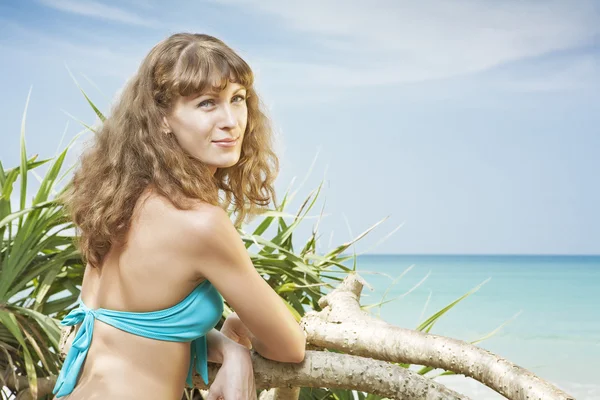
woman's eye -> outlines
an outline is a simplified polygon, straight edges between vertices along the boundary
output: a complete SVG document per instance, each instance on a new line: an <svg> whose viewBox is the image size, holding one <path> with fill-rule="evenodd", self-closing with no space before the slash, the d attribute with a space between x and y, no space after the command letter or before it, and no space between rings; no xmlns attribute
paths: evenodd
<svg viewBox="0 0 600 400"><path fill-rule="evenodd" d="M200 102L196 107L203 108L206 106L210 106L215 105L215 101L211 99L210 99ZM236 102L243 102L247 99L242 95L237 95L232 98L236 99L237 98Z"/></svg>
<svg viewBox="0 0 600 400"><path fill-rule="evenodd" d="M198 105L198 107L202 107L206 105L214 105L214 101L212 100L207 100L200 102Z"/></svg>

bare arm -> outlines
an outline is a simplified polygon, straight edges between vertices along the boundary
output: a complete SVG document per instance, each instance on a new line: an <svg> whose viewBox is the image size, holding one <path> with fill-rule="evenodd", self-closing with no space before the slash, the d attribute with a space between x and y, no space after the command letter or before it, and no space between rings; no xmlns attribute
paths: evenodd
<svg viewBox="0 0 600 400"><path fill-rule="evenodd" d="M248 349L232 340L214 328L206 334L207 344L207 358L209 362L222 364L225 357L233 352L242 351L248 351Z"/></svg>
<svg viewBox="0 0 600 400"><path fill-rule="evenodd" d="M263 345L258 338L252 334L245 324L241 320L235 311L227 317L220 332L232 340L248 349L255 349L260 354L267 358L271 358L264 355L264 353L268 355L270 350Z"/></svg>
<svg viewBox="0 0 600 400"><path fill-rule="evenodd" d="M266 358L273 359L278 356L271 354L271 350L267 347L255 336L252 333L240 319L238 315L234 312L228 316L220 332L232 340L248 349L253 349Z"/></svg>
<svg viewBox="0 0 600 400"><path fill-rule="evenodd" d="M305 338L304 333L280 297L257 272L239 235L225 211L217 207L210 206L196 213L191 232L184 232L185 238L193 244L188 250L193 252L198 274L207 278L234 309L250 333L253 347L263 357L277 361L297 363L304 359L305 349Z"/></svg>

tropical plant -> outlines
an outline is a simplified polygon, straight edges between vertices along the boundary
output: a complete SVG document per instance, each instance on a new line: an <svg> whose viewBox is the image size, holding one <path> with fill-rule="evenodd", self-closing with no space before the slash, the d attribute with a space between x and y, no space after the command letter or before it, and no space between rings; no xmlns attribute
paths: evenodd
<svg viewBox="0 0 600 400"><path fill-rule="evenodd" d="M73 243L72 225L64 213L63 207L54 200L63 165L69 146L52 159L38 160L36 155L28 159L25 142L25 123L31 90L27 98L21 129L20 166L6 170L0 161L0 363L0 376L3 386L17 387L25 385L31 387L35 396L38 378L58 373L61 364L57 353L60 330L54 317L74 302L78 293L71 276L65 272L65 266L80 267L80 257ZM38 176L34 171L43 166L48 167L44 176L40 180L38 189L28 204L27 193L31 175ZM66 289L72 294L61 298L50 299L53 295ZM18 182L20 192L13 190Z"/></svg>

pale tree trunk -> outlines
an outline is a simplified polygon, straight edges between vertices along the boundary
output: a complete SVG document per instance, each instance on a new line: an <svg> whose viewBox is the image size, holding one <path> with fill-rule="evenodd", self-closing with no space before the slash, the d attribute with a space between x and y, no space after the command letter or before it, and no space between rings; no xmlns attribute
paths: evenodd
<svg viewBox="0 0 600 400"><path fill-rule="evenodd" d="M257 389L268 389L261 393L260 400L294 400L299 397L299 387L315 387L357 390L390 398L411 400L456 399L468 399L437 382L394 363L401 363L421 365L444 369L473 378L508 398L515 400L566 400L574 398L528 371L486 350L459 340L398 327L374 317L360 308L360 297L364 282L358 274L351 274L334 290L319 301L322 311L310 311L303 317L301 324L307 336L307 348L319 350L307 350L305 359L302 363L294 364L281 363L266 359L253 352L252 356ZM45 380L39 394L50 393L55 377ZM194 376L194 385L202 390L208 388L199 376ZM218 370L218 365L209 364L209 379L213 380ZM20 387L27 388L26 378L20 377ZM24 394L19 400L31 399Z"/></svg>

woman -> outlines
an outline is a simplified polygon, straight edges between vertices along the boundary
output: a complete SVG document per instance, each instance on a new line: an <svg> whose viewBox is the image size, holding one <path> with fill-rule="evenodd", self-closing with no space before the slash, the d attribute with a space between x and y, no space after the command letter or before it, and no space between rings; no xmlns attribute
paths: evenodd
<svg viewBox="0 0 600 400"><path fill-rule="evenodd" d="M150 51L98 132L90 149L85 152L64 200L79 231L79 246L87 264L81 290L80 305L63 320L63 325L76 325L78 329L53 392L62 399L146 399L179 400L195 369L207 383L206 360L222 364L209 392L211 400L221 396L227 400L256 398L249 347L268 359L297 363L304 359L305 335L281 299L255 270L245 247L226 211L232 205L237 215L236 226L247 217L258 214L275 196L273 185L280 164L272 149L272 131L253 86L253 74L248 64L220 40L204 34L179 33L160 42ZM226 323L227 336L214 329L223 311L223 298L236 312Z"/></svg>

